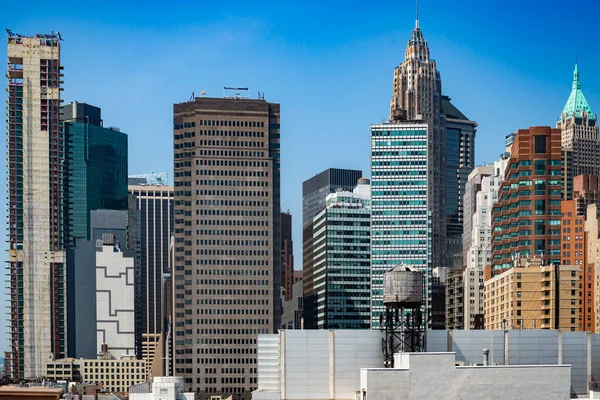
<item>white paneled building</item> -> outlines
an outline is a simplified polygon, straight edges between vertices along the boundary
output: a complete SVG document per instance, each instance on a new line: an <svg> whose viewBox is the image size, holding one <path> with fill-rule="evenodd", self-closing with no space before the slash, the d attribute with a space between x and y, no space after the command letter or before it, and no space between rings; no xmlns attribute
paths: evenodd
<svg viewBox="0 0 600 400"><path fill-rule="evenodd" d="M107 343L110 354L117 359L123 356L135 356L135 303L134 280L134 258L124 257L118 243L113 243L114 239L111 234L104 234L102 240L98 240L96 256L96 329L98 353L102 353L102 344Z"/></svg>
<svg viewBox="0 0 600 400"><path fill-rule="evenodd" d="M470 243L462 243L467 247L464 253L468 256L464 261L466 265L463 275L463 293L464 305L463 309L464 321L464 329L475 329L476 315L483 315L483 294L484 268L491 263L491 210L498 197L498 190L504 178L504 173L508 159L504 158L493 164L475 168L469 176L469 181L481 183L473 186L474 192L474 211L469 221L470 231Z"/></svg>
<svg viewBox="0 0 600 400"><path fill-rule="evenodd" d="M282 330L278 334L258 335L258 389L252 393L252 400L307 399L353 399L358 388L361 368L378 368L383 366L383 355L381 347L383 333L378 330Z"/></svg>

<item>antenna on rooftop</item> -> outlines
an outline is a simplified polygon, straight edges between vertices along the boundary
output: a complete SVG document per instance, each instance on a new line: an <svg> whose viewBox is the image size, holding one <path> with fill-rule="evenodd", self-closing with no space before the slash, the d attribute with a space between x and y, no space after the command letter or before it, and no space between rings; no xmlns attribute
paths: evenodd
<svg viewBox="0 0 600 400"><path fill-rule="evenodd" d="M195 92L193 91L192 93L189 101L193 101L195 97Z"/></svg>

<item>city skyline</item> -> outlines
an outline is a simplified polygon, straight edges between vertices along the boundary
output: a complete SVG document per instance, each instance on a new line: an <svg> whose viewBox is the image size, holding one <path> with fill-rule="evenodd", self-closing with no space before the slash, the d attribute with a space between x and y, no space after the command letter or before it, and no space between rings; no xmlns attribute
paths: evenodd
<svg viewBox="0 0 600 400"><path fill-rule="evenodd" d="M141 12L145 22L135 21L127 27L119 14L112 22L102 12L92 21L69 21L75 11L68 10L58 19L38 16L32 6L27 18L13 16L12 21L2 21L15 32L29 34L60 28L65 40L61 46L65 77L64 102L79 101L101 106L106 119L130 134L130 173L141 173L156 170L172 171L171 152L162 150L172 146L172 103L187 101L193 90L197 95L203 90L211 97L221 97L221 87L233 84L251 87L253 96L258 90L265 91L268 100L282 104L284 139L281 151L288 156L282 159L282 208L291 210L297 221L294 227L295 254L301 254L301 206L300 183L323 169L334 167L368 170L368 131L370 123L385 118L390 95L389 84L392 68L398 65L413 26L414 3L408 2L395 6L405 16L392 18L386 15L392 6L379 5L362 15L353 7L341 14L354 12L353 18L366 18L376 15L380 22L394 21L382 28L372 22L355 32L344 31L319 38L320 27L301 38L293 24L288 34L281 31L287 20L280 9L271 11L270 17L279 15L282 20L274 22L241 4L228 11L214 10L214 19L205 21L215 37L208 44L223 46L223 51L208 47L207 59L199 59L226 68L214 78L212 67L198 70L198 59L181 59L197 42L174 46L166 54L164 64L146 55L132 65L121 55L133 51L144 51L149 42L162 46L171 45L177 40L164 32L197 34L203 20L151 27L161 13L157 6ZM491 64L489 49L480 49L482 38L473 42L464 41L466 30L449 23L442 23L445 5L423 3L420 15L421 25L444 79L443 94L449 95L469 117L479 122L475 165L494 161L502 150L504 137L509 132L535 125L552 126L569 92L575 55L579 55L579 66L587 99L593 110L600 104L600 82L593 74L599 57L571 43L572 54L556 57L552 50L573 39L549 31L546 39L527 56L514 46L517 35L502 29L503 41L488 31L489 47L504 55L508 51L497 43L513 44L514 58L498 56L497 60L511 60L493 72L484 72ZM529 26L530 41L545 35L540 29L551 24L551 18L540 25L533 10L524 5L514 17L516 23ZM81 58L88 46L97 46L98 54L112 54L105 51L107 46L116 53L107 64L97 68ZM287 51L275 58L286 68L269 68L264 76L259 74L258 59L280 47ZM293 79L295 56L303 60L298 69L316 61L319 69L307 68L300 79ZM172 64L180 59L183 71L175 79L159 77L158 72L173 74ZM332 117L341 122L331 131L311 128L314 123L323 124ZM233 58L225 53L239 49L238 45L255 49L250 59L242 53ZM483 21L468 21L475 11L465 3L462 18L480 29ZM594 36L584 22L596 13L581 16L582 34L593 41ZM310 170L293 166L302 164L303 152L295 149L304 149L311 157ZM534 66L541 56L555 61L556 68ZM324 116L318 116L320 105L338 103ZM463 65L462 59L472 57L480 72ZM310 146L315 140L305 140L308 134L325 141L322 146ZM344 72L339 69L340 56L351 62ZM317 19L333 15L332 7L326 9L323 17L312 16ZM96 68L108 69L111 73L101 76ZM130 41L120 39L128 32L135 38ZM169 21L174 10L166 10L164 17ZM299 10L298 17L307 16L310 10ZM240 60L249 63L250 68L240 68ZM518 96L509 96L509 91L519 88ZM133 111L126 106L129 102L137 103ZM5 333L1 332L0 340L6 347ZM473 73L471 84L463 78ZM498 97L502 99L495 104L487 102ZM487 81L486 95L480 94ZM339 74L332 81L333 69ZM253 34L244 39L245 31Z"/></svg>

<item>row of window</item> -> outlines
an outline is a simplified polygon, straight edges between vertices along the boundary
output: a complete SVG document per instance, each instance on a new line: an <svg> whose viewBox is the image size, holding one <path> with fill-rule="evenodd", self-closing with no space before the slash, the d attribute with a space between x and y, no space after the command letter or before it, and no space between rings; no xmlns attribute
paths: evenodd
<svg viewBox="0 0 600 400"><path fill-rule="evenodd" d="M196 170L196 175L209 176L242 176L249 177L268 177L269 175L268 171L259 171L253 170L249 171L247 170L241 171L237 170L207 169L202 170Z"/></svg>

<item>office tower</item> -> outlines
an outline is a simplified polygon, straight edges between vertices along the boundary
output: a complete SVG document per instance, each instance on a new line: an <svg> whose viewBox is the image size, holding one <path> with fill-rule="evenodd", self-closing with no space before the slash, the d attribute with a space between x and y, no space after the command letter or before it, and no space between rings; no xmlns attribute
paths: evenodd
<svg viewBox="0 0 600 400"><path fill-rule="evenodd" d="M314 289L313 262L313 251L314 247L313 228L313 222L311 221L306 224L303 228L303 280L303 313L304 329L316 329L317 325L316 314L316 293Z"/></svg>
<svg viewBox="0 0 600 400"><path fill-rule="evenodd" d="M292 216L290 212L281 212L281 271L282 269L281 283L284 295L284 300L288 301L292 299L292 287L294 283L294 277L295 273L294 268L293 242L292 237Z"/></svg>
<svg viewBox="0 0 600 400"><path fill-rule="evenodd" d="M104 127L100 108L84 103L72 102L62 108L66 145L66 175L65 183L68 193L67 199L68 205L66 233L67 245L72 246L76 245L77 240L90 240L89 231L90 211L103 209L126 210L128 202L127 197L128 137L117 128L113 127Z"/></svg>
<svg viewBox="0 0 600 400"><path fill-rule="evenodd" d="M446 215L446 124L442 108L442 81L434 60L430 59L430 53L428 45L424 38L417 18L415 26L405 52L405 60L394 70L393 93L390 104L390 119L400 118L409 121L420 121L428 125L428 134L427 141L429 146L428 157L429 168L431 172L428 182L428 210L431 214L431 226L432 234L431 239L432 257L430 261L434 267L445 267L446 260L446 226L447 222Z"/></svg>
<svg viewBox="0 0 600 400"><path fill-rule="evenodd" d="M308 223L312 222L313 218L325 207L325 199L328 194L336 192L339 189L350 191L356 186L356 182L362 177L362 171L358 170L354 170L330 168L303 182L302 187L303 227Z"/></svg>
<svg viewBox="0 0 600 400"><path fill-rule="evenodd" d="M125 258L135 260L136 248L128 248L126 244L129 237L129 226L130 220L127 210L95 210L90 212L90 240L78 240L77 246L67 249L67 312L68 328L67 332L68 344L68 357L81 358L97 358L99 348L102 342L98 343L96 334L98 318L97 307L97 280L98 250L102 251L103 237L108 236L111 242L119 248ZM109 347L114 348L118 344L108 342ZM127 314L128 318L133 316Z"/></svg>
<svg viewBox="0 0 600 400"><path fill-rule="evenodd" d="M532 127L528 129L520 129L517 133L511 149L511 153L505 172L505 178L500 187L498 200L494 205L492 211L492 268L489 274L496 275L513 266L511 261L520 256L543 256L544 264L560 263L561 249L560 242L561 230L560 207L562 182L561 168L560 130L547 127Z"/></svg>
<svg viewBox="0 0 600 400"><path fill-rule="evenodd" d="M447 242L447 260L444 266L460 268L463 264L462 255L463 215L463 199L465 192L465 187L468 177L474 166L475 139L477 123L470 120L452 104L448 96L442 96L442 113L445 117L446 135L446 190Z"/></svg>
<svg viewBox="0 0 600 400"><path fill-rule="evenodd" d="M463 273L463 287L464 305L462 326L466 329L474 329L481 328L478 323L484 311L483 294L483 287L485 267L491 264L491 248L492 228L491 209L498 199L498 191L503 180L508 159L503 156L493 164L475 168L469 176L467 187L469 191L475 189L474 201L465 197L465 211L469 202L474 203L474 210L469 218L465 215L465 229L470 226L469 242L464 242L466 252L465 267Z"/></svg>
<svg viewBox="0 0 600 400"><path fill-rule="evenodd" d="M548 265L540 255L530 257L517 257L512 263L511 268L484 282L485 308L485 329L559 329L565 331L576 331L579 323L579 295L580 267L573 265Z"/></svg>
<svg viewBox="0 0 600 400"><path fill-rule="evenodd" d="M330 168L303 182L302 188L303 204L303 266L304 298L304 329L316 329L317 324L315 311L316 309L316 297L313 284L314 280L312 275L313 271L312 265L313 261L312 245L313 241L313 219L325 206L325 200L328 194L334 193L339 189L347 191L352 191L356 185L357 181L362 177L362 171Z"/></svg>
<svg viewBox="0 0 600 400"><path fill-rule="evenodd" d="M578 205L576 200L566 200L561 202L562 224L563 233L562 238L562 243L561 264L578 266L581 272L578 287L579 303L578 301L580 319L577 322L577 330L582 331L595 332L595 319L594 290L595 285L594 280L593 268L588 261L588 233L585 228L585 216L581 216L577 214ZM587 229L591 228L589 223Z"/></svg>
<svg viewBox="0 0 600 400"><path fill-rule="evenodd" d="M198 398L234 395L249 398L251 390L256 389L256 340L258 334L275 332L280 327L281 307L280 279L281 275L280 214L280 105L260 99L243 98L236 95L232 98L202 98L174 105L174 237L175 259L173 272L175 323L174 349L175 353L175 375L183 376L186 390L199 392Z"/></svg>
<svg viewBox="0 0 600 400"><path fill-rule="evenodd" d="M316 294L316 303L317 329L370 329L370 208L371 188L368 179L361 178L353 191L340 191L327 195L325 208L313 218L313 235L314 240L313 263L314 290Z"/></svg>
<svg viewBox="0 0 600 400"><path fill-rule="evenodd" d="M45 375L45 362L52 357L64 357L66 350L65 336L66 324L64 294L66 289L64 241L64 189L63 182L65 151L65 142L60 119L62 80L62 67L60 63L60 34L38 34L28 37L8 31L7 139L8 229L8 269L10 292L9 328L10 348L6 362L6 373L13 378L31 378Z"/></svg>
<svg viewBox="0 0 600 400"><path fill-rule="evenodd" d="M125 257L114 234L104 233L101 239L97 240L96 263L96 330L97 354L103 353L103 348L108 350L112 356L118 359L124 356L135 356L136 351L135 340L135 301L134 278L134 257Z"/></svg>
<svg viewBox="0 0 600 400"><path fill-rule="evenodd" d="M593 113L583 94L579 74L578 65L576 62L575 67L571 93L561 114L557 121L557 128L560 128L562 137L562 146L564 154L564 173L563 180L564 199L572 199L573 181L574 177L582 174L595 175L600 175L600 142L597 115Z"/></svg>
<svg viewBox="0 0 600 400"><path fill-rule="evenodd" d="M174 225L173 202L173 187L162 184L167 181L166 173L155 173L157 174L137 175L129 178L129 193L134 199L134 207L139 213L139 245L140 251L139 284L136 289L138 293L138 342L145 351L140 352L149 356L155 352L162 342L164 328L163 305L165 301L164 286L164 274L169 272L169 245ZM147 358L147 365L151 367L152 361Z"/></svg>
<svg viewBox="0 0 600 400"><path fill-rule="evenodd" d="M283 302L282 310L281 329L303 329L303 288L303 284L302 280L299 280L293 284L291 299Z"/></svg>
<svg viewBox="0 0 600 400"><path fill-rule="evenodd" d="M431 259L431 224L429 210L428 183L429 179L428 148L428 124L409 122L392 121L382 124L371 125L371 174L372 178L371 227L371 269L372 273L371 284L372 328L379 328L379 317L384 310L383 299L383 273L399 264L404 263L420 270L426 278L424 301L426 310L430 311L432 274ZM428 317L424 320L431 322Z"/></svg>

